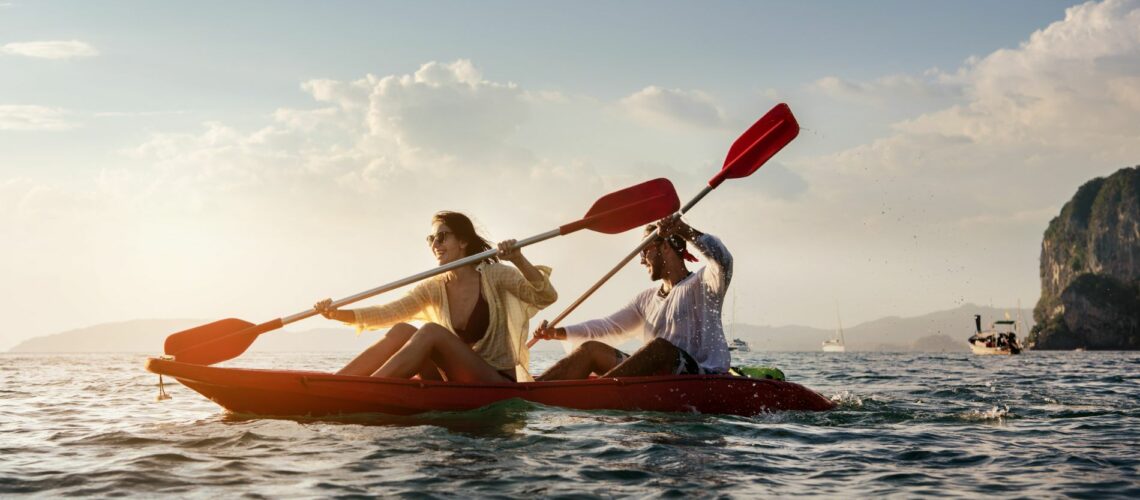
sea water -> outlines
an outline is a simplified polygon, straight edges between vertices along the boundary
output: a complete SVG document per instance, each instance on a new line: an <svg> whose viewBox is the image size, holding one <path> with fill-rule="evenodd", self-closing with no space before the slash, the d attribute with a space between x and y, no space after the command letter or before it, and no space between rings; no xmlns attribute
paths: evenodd
<svg viewBox="0 0 1140 500"><path fill-rule="evenodd" d="M167 379L168 400L157 401L157 376L143 370L144 354L0 354L0 495L64 496L69 495L326 497L365 495L440 496L761 497L805 495L835 497L919 496L1004 497L1140 497L1140 352L1033 352L1011 357L979 357L958 353L752 353L744 353L737 364L776 365L791 379L838 402L836 410L820 413L782 412L752 417L572 410L511 400L475 411L403 417L370 416L323 419L270 419L228 414L202 396ZM349 353L247 354L225 365L333 371L348 360ZM554 354L537 353L534 365L541 369L555 361Z"/></svg>

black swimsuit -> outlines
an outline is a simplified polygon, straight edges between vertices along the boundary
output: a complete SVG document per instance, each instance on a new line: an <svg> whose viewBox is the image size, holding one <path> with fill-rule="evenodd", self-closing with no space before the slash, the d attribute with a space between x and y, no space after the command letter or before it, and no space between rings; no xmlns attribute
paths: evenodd
<svg viewBox="0 0 1140 500"><path fill-rule="evenodd" d="M455 328L456 335L465 343L470 346L476 343L485 336L490 326L489 306L480 289L480 294L474 308L469 317L465 328ZM508 370L500 370L499 373L512 382L516 381L515 370L511 369Z"/></svg>
<svg viewBox="0 0 1140 500"><path fill-rule="evenodd" d="M464 328L455 328L455 332L459 338L467 344L471 345L479 341L485 336L489 326L489 307L480 290L480 294Z"/></svg>

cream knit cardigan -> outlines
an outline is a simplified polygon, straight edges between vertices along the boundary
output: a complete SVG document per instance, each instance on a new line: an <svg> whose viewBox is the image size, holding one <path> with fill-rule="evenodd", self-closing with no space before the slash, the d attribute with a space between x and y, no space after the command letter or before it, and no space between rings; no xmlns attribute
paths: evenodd
<svg viewBox="0 0 1140 500"><path fill-rule="evenodd" d="M486 335L472 346L473 350L491 366L498 371L515 369L518 381L533 380L528 371L529 355L526 343L529 332L529 319L539 311L557 300L557 294L549 279L551 268L537 265L542 280L528 281L517 268L500 263L485 263L476 267L481 276L482 292L489 308L489 325ZM425 279L402 298L387 304L352 310L356 316L353 324L359 331L386 328L405 321L420 321L436 323L454 333L445 287L449 273Z"/></svg>

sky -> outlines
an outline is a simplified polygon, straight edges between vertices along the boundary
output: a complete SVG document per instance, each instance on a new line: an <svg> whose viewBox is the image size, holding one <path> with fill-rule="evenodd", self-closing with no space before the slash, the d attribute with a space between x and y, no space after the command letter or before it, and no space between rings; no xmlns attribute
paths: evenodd
<svg viewBox="0 0 1140 500"><path fill-rule="evenodd" d="M446 209L467 212L490 240L529 237L577 219L603 194L656 177L670 178L683 202L696 195L719 170L734 139L776 103L787 102L803 127L799 137L752 176L725 182L685 216L692 226L721 238L736 258L726 317L753 324L834 327L835 309L849 325L886 316L913 316L968 304L1032 307L1040 295L1039 258L1043 231L1081 184L1140 161L1140 0L959 2L847 1L779 2L196 2L0 0L0 351L32 337L100 323L141 318L240 318L257 323L303 311L319 299L344 297L435 267L424 241L433 212ZM531 262L550 265L561 300L537 316L551 319L638 243L639 232L608 236L583 231L524 249ZM643 269L631 264L568 318L574 322L613 312L650 284ZM293 326L328 327L319 317Z"/></svg>

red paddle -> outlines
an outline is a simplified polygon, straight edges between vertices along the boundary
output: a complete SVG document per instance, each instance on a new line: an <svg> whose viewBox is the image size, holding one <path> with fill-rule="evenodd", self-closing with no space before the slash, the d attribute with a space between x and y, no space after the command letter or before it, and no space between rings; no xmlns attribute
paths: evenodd
<svg viewBox="0 0 1140 500"><path fill-rule="evenodd" d="M799 126L788 105L781 103L774 107L747 130L735 141L728 152L722 169L709 181L707 186L682 208L680 213L684 214L710 192L727 179L747 177L753 173L797 136L799 132ZM558 316L548 323L548 327L553 328L602 285L653 241L658 233L654 232L642 241L640 245L629 254ZM533 337L527 344L528 348L533 346L539 339Z"/></svg>
<svg viewBox="0 0 1140 500"><path fill-rule="evenodd" d="M514 248L521 248L547 239L585 229L608 234L615 234L651 222L676 211L680 203L672 184L667 179L659 178L611 193L597 200L582 219L561 226L552 230L517 242ZM164 352L180 362L208 365L231 359L243 353L260 334L280 328L284 325L316 315L316 311L310 308L302 312L256 325L237 318L225 319L172 334L165 341ZM332 308L339 307L401 287L460 267L477 263L497 254L498 249L490 249L412 276L333 302Z"/></svg>

